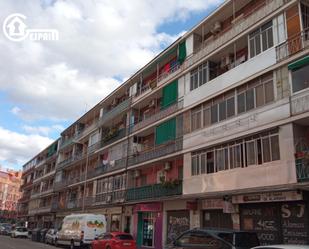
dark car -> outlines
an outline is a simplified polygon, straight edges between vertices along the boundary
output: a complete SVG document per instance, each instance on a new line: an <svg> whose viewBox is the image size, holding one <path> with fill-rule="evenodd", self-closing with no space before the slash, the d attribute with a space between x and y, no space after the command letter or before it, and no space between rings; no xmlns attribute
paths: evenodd
<svg viewBox="0 0 309 249"><path fill-rule="evenodd" d="M3 235L9 235L11 234L12 226L11 224L7 223L2 223L0 226L0 234Z"/></svg>
<svg viewBox="0 0 309 249"><path fill-rule="evenodd" d="M173 249L192 249L196 248L211 249L249 249L256 246L260 244L256 233L252 232L241 231L220 229L206 229L201 228L189 230L180 235L168 248Z"/></svg>

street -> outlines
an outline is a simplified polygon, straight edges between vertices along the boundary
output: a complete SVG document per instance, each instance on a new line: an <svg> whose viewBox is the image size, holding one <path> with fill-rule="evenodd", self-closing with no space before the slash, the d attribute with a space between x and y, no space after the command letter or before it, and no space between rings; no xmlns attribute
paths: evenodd
<svg viewBox="0 0 309 249"><path fill-rule="evenodd" d="M21 238L11 238L8 236L4 236L0 235L0 248L3 249L55 249L56 247L49 245L41 243L30 241L32 240Z"/></svg>

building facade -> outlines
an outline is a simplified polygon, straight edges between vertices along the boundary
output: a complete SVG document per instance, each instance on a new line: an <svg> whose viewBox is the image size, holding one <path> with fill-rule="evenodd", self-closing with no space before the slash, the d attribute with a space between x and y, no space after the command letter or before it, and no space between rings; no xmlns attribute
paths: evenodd
<svg viewBox="0 0 309 249"><path fill-rule="evenodd" d="M2 220L11 219L15 219L17 216L17 205L18 201L20 198L21 194L20 190L21 180L21 175L22 175L21 171L7 170L0 170L0 219Z"/></svg>
<svg viewBox="0 0 309 249"><path fill-rule="evenodd" d="M44 213L48 216L46 226L58 226L66 214L84 212L106 214L108 231L126 231L133 234L139 247L160 249L183 231L195 227L213 227L243 229L257 232L262 244L290 243L295 244L308 244L309 232L308 216L309 156L309 3L303 0L228 0L189 32L184 35L142 68L102 101L62 132L53 156L53 166L51 171L45 170L47 166L46 152L47 148L25 165L23 177L29 179L28 185L30 196L24 207L27 219L44 222ZM28 189L24 186L24 196Z"/></svg>

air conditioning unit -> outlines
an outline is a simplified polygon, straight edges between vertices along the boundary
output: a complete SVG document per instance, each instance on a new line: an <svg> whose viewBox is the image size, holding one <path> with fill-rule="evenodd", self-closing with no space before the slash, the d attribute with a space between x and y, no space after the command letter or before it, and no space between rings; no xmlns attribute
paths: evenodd
<svg viewBox="0 0 309 249"><path fill-rule="evenodd" d="M220 32L222 28L221 25L221 24L218 20L217 23L216 21L211 29L211 33L216 34Z"/></svg>
<svg viewBox="0 0 309 249"><path fill-rule="evenodd" d="M171 169L172 165L172 163L170 162L165 162L164 167L164 171L169 171Z"/></svg>
<svg viewBox="0 0 309 249"><path fill-rule="evenodd" d="M152 99L149 103L148 107L149 106L150 107L154 107L156 103L155 99Z"/></svg>
<svg viewBox="0 0 309 249"><path fill-rule="evenodd" d="M140 170L135 170L134 173L134 178L136 178L140 177Z"/></svg>

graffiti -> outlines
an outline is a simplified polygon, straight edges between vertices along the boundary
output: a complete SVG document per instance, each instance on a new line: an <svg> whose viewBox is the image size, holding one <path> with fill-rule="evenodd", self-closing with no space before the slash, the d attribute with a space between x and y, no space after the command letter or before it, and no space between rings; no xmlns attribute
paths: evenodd
<svg viewBox="0 0 309 249"><path fill-rule="evenodd" d="M190 227L189 211L171 211L167 213L167 244L169 244L175 239L183 232L189 229Z"/></svg>

